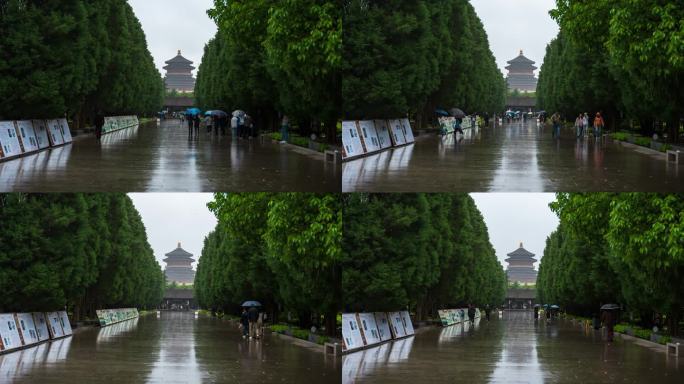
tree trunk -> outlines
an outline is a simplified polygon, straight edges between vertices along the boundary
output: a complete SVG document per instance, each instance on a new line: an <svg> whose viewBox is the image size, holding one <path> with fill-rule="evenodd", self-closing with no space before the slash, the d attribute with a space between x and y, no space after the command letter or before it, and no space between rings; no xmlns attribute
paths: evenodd
<svg viewBox="0 0 684 384"><path fill-rule="evenodd" d="M337 123L336 119L330 119L325 121L325 130L327 141L330 144L334 144L332 145L338 144L337 131Z"/></svg>
<svg viewBox="0 0 684 384"><path fill-rule="evenodd" d="M336 337L337 335L337 328L336 320L337 316L336 311L332 310L329 310L325 315L325 323L326 335L332 337Z"/></svg>
<svg viewBox="0 0 684 384"><path fill-rule="evenodd" d="M679 113L675 113L670 119L668 122L668 129L671 143L678 143L679 141L680 119Z"/></svg>

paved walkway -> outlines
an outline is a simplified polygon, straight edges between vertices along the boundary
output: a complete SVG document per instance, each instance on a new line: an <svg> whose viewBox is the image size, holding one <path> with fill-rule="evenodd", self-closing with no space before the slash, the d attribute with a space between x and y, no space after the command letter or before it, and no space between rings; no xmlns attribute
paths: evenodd
<svg viewBox="0 0 684 384"><path fill-rule="evenodd" d="M243 340L235 324L204 316L195 319L193 312L180 313L164 312L159 319L154 314L103 328L97 328L77 333L72 337L10 354L0 356L0 383L107 383L303 383L339 383L340 364L318 352L313 352L269 334L262 341Z"/></svg>
<svg viewBox="0 0 684 384"><path fill-rule="evenodd" d="M75 141L72 145L45 151L18 159L0 163L0 192L20 191L25 192L204 192L290 191L339 192L341 187L340 177L341 173L340 167L324 162L322 156L308 155L303 151L294 151L268 141L262 143L260 139L246 140L233 140L227 137L214 137L203 131L198 139L189 140L187 128L181 125L179 120L167 120L159 127L154 123L105 135L102 144L98 144L93 136Z"/></svg>
<svg viewBox="0 0 684 384"><path fill-rule="evenodd" d="M465 139L456 143L452 134L444 138L434 135L419 137L417 143L343 164L343 192L504 192L612 191L677 192L684 191L684 166L669 165L658 156L624 147L617 143L598 143L592 138L576 140L571 130L563 131L561 141L551 138L551 127L541 128L534 122L516 122L494 128L467 130Z"/></svg>
<svg viewBox="0 0 684 384"><path fill-rule="evenodd" d="M343 384L360 383L415 383L419 382L442 383L643 383L680 383L684 359L677 359L618 338L611 344L604 342L600 331L589 330L565 321L555 321L548 325L543 321L535 322L531 312L506 312L501 320L493 318L489 323L483 319L474 327L458 325L425 331L412 338L344 356L343 363Z"/></svg>

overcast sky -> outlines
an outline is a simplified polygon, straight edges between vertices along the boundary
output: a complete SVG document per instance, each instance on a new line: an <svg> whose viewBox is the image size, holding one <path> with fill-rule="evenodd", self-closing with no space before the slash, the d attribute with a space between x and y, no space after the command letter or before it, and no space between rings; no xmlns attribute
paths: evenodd
<svg viewBox="0 0 684 384"><path fill-rule="evenodd" d="M206 11L213 7L213 0L128 0L141 23L146 35L149 49L161 74L165 75L163 68L165 61L175 57L180 48L184 57L194 62L194 67L199 67L202 57L205 44L213 37L217 29L215 23L207 16Z"/></svg>
<svg viewBox="0 0 684 384"><path fill-rule="evenodd" d="M498 257L505 269L509 265L505 264L506 255L518 248L520 242L524 242L524 248L536 255L537 260L541 259L545 246L546 239L557 227L559 223L557 216L550 209L547 205L555 200L555 194L520 193L516 194L498 193L486 193L482 194L471 194L483 216L488 228L490 240L496 251ZM538 270L539 263L536 263L534 268Z"/></svg>
<svg viewBox="0 0 684 384"><path fill-rule="evenodd" d="M555 8L555 0L470 0L483 23L488 35L491 48L504 75L506 62L518 56L520 49L524 51L525 56L536 62L536 67L541 67L545 54L547 44L557 35L559 29L555 21L549 16L548 11Z"/></svg>
<svg viewBox="0 0 684 384"><path fill-rule="evenodd" d="M178 242L182 242L182 248L193 254L194 260L199 260L203 246L204 238L214 229L217 222L216 217L207 209L206 204L214 199L212 194L175 193L144 193L140 194L129 194L141 216L145 226L149 242L153 249L157 260L161 266L165 268L163 261L165 254L175 250ZM196 270L196 263L192 266Z"/></svg>

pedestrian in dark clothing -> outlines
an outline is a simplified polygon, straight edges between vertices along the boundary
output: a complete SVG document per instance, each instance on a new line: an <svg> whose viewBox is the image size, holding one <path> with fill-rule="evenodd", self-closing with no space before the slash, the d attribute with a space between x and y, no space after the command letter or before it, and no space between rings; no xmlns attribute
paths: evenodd
<svg viewBox="0 0 684 384"><path fill-rule="evenodd" d="M249 338L251 339L255 337L256 335L257 327L257 323L259 316L259 312L257 308L255 307L251 307L248 312L249 328Z"/></svg>
<svg viewBox="0 0 684 384"><path fill-rule="evenodd" d="M249 326L248 313L247 311L244 307L240 318L240 323L242 327L242 330L243 338L247 337L249 333Z"/></svg>
<svg viewBox="0 0 684 384"><path fill-rule="evenodd" d="M608 342L612 342L614 337L614 325L615 319L614 312L609 310L603 312L602 317L602 321L607 331L607 340Z"/></svg>
<svg viewBox="0 0 684 384"><path fill-rule="evenodd" d="M186 118L189 131L189 137L192 137L193 133L194 120L193 115L187 113Z"/></svg>
<svg viewBox="0 0 684 384"><path fill-rule="evenodd" d="M490 309L488 303L485 307L485 317L487 321L490 321Z"/></svg>
<svg viewBox="0 0 684 384"><path fill-rule="evenodd" d="M96 139L98 143L101 142L102 132L103 134L103 128L105 123L105 119L104 115L100 113L96 116L95 123L95 131Z"/></svg>
<svg viewBox="0 0 684 384"><path fill-rule="evenodd" d="M475 317L475 312L476 314L475 307L471 304L469 304L468 309L468 316L471 323L474 323Z"/></svg>
<svg viewBox="0 0 684 384"><path fill-rule="evenodd" d="M199 131L200 127L201 119L199 115L195 115L194 118L194 130L196 137L199 137Z"/></svg>
<svg viewBox="0 0 684 384"><path fill-rule="evenodd" d="M537 320L538 320L539 316L539 307L536 307L535 305L534 310L534 319Z"/></svg>

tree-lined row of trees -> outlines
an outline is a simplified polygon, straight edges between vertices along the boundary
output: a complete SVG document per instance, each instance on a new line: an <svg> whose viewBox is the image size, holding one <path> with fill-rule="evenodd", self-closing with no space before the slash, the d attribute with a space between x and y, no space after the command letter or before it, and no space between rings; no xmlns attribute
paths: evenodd
<svg viewBox="0 0 684 384"><path fill-rule="evenodd" d="M504 109L506 89L504 78L489 47L488 37L478 16L468 0L445 0L435 1L419 0L374 2L365 0L344 0L344 52L342 93L344 102L344 119L385 118L413 115L422 123L424 118L432 117L436 108L460 107L467 112L496 112Z"/></svg>
<svg viewBox="0 0 684 384"><path fill-rule="evenodd" d="M676 333L678 323L684 311L684 237L684 196L637 193L623 194L601 194L559 194L556 202L551 205L560 218L560 226L549 238L541 261L537 283L538 293L542 302L558 304L574 313L589 316L597 313L603 303L621 303L645 325L651 326L655 313L667 314L671 332Z"/></svg>
<svg viewBox="0 0 684 384"><path fill-rule="evenodd" d="M150 54L142 28L127 0L79 0L45 1L4 0L0 2L0 97L0 117L5 119L34 118L52 118L66 115L75 120L77 126L92 120L97 113L150 115L161 109L163 94L163 82Z"/></svg>
<svg viewBox="0 0 684 384"><path fill-rule="evenodd" d="M194 285L196 296L201 306L208 309L238 314L241 304L247 300L259 300L276 319L288 312L296 317L302 327L308 327L312 324L325 325L327 334L334 335L336 328L336 315L340 308L341 299L340 268L342 215L339 195L324 195L293 193L272 194L268 193L251 194L218 194L209 206L219 220L215 230L207 236L199 262Z"/></svg>
<svg viewBox="0 0 684 384"><path fill-rule="evenodd" d="M75 321L85 316L94 317L96 309L127 307L150 308L159 304L163 295L164 277L150 247L141 218L130 199L125 194L0 194L0 292L0 312L50 311L66 307L73 312Z"/></svg>
<svg viewBox="0 0 684 384"><path fill-rule="evenodd" d="M557 8L550 13L558 21L561 30L559 36L549 44L541 70L538 88L539 106L548 111L559 111L571 120L581 112L603 111L608 118L608 123L614 127L629 119L638 120L642 133L650 135L654 132L655 121L666 122L668 135L673 142L679 137L680 120L684 115L684 40L684 7L676 2L649 0L615 2L610 0L585 1L571 0L557 0Z"/></svg>
<svg viewBox="0 0 684 384"><path fill-rule="evenodd" d="M297 124L302 132L325 132L330 142L336 139L336 124L341 104L340 75L342 36L341 11L336 1L308 0L278 1L264 0L243 2L223 0L215 0L215 7L208 12L218 25L218 33L205 47L204 55L199 70L195 94L201 107L205 109L222 109L229 111L239 108L249 112L261 127L271 128L278 127L278 118L284 114Z"/></svg>
<svg viewBox="0 0 684 384"><path fill-rule="evenodd" d="M482 216L471 197L465 194L352 194L344 196L343 273L344 311L387 311L409 308L416 313L419 320L431 315L436 317L438 309L458 307L471 303L477 305L500 305L505 298L506 276L489 241L488 232Z"/></svg>

